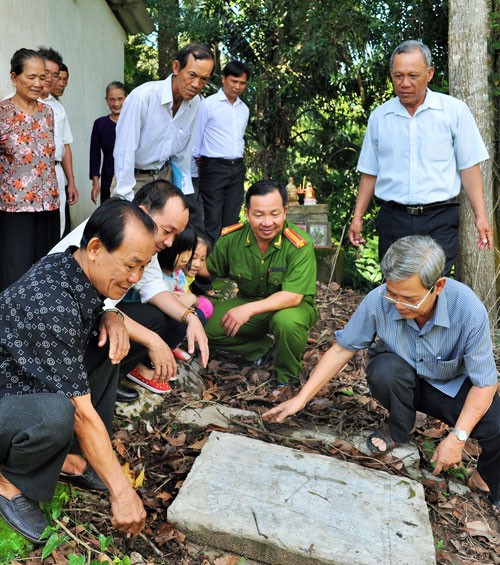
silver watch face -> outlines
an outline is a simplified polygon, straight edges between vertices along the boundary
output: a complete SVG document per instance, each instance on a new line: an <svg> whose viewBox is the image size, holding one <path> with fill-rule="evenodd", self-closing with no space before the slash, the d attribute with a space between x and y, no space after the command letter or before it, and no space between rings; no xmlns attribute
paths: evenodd
<svg viewBox="0 0 500 565"><path fill-rule="evenodd" d="M461 430L454 429L453 431L454 433L460 441L465 441L468 439L468 435L465 431Z"/></svg>

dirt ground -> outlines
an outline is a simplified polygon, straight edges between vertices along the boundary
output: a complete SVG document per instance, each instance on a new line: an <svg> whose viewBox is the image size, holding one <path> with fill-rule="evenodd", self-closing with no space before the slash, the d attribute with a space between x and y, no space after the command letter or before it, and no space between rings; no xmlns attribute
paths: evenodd
<svg viewBox="0 0 500 565"><path fill-rule="evenodd" d="M109 518L109 504L105 495L75 492L59 521L70 542L60 546L43 563L68 563L68 554L75 553L96 559L100 550L99 535L112 536L111 544L102 553L110 557L121 554L132 556L132 564L206 565L233 565L249 563L238 556L212 554L206 548L193 548L189 539L166 521L166 510L176 495L208 436L214 428L197 430L154 415L149 421L133 421L117 418L113 444L123 464L127 463L148 512L147 526L139 538L130 541L112 529ZM436 548L436 560L439 565L500 564L500 530L498 521L492 516L486 503L475 493L452 494L450 482L466 485L467 469L474 468L478 453L477 443L469 441L465 449L464 468L446 474L442 477L423 481ZM374 429L384 421L385 411L370 397L364 377L365 355L359 353L302 413L289 420L288 425L300 427L303 422L329 426L333 432L345 438L328 447L317 441L286 441L287 446L305 451L335 457L402 476L407 476L403 463L388 455L375 458L365 456L354 448L348 438L365 429ZM208 402L218 402L230 406L262 413L277 401L272 393L276 385L271 364L267 362L258 368L241 359L213 353L209 365L202 373L208 387L201 400L175 391L164 399L162 407L181 408L186 405L201 406ZM311 332L304 358L303 381L329 346L335 330L343 327L362 298L360 294L333 284L318 286L319 320ZM433 448L447 432L446 426L440 422L423 416L418 417L415 439L421 455L421 468L431 470L430 459ZM235 433L278 444L286 442L279 426L241 420ZM41 547L24 564L40 563Z"/></svg>

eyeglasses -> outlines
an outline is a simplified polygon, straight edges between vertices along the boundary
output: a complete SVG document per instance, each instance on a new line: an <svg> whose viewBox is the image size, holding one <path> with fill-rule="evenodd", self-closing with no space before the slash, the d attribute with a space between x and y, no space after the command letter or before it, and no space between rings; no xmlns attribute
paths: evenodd
<svg viewBox="0 0 500 565"><path fill-rule="evenodd" d="M435 283L434 283L422 299L416 304L412 304L396 300L388 296L384 292L383 297L387 300L392 304L402 306L407 308L416 310L420 308L429 295L434 289ZM381 290L378 292L382 292Z"/></svg>
<svg viewBox="0 0 500 565"><path fill-rule="evenodd" d="M46 71L45 74L47 78L51 77L57 80L59 79L59 73L53 73L49 71Z"/></svg>

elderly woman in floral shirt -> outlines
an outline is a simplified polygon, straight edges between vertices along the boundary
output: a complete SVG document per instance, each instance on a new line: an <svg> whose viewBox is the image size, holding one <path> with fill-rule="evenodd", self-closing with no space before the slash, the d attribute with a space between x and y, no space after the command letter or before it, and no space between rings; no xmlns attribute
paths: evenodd
<svg viewBox="0 0 500 565"><path fill-rule="evenodd" d="M21 48L11 58L11 78L16 90L12 97L0 102L0 291L11 285L59 241L59 197L55 173L54 152L54 124L52 108L38 101L45 78L45 62L36 51Z"/></svg>

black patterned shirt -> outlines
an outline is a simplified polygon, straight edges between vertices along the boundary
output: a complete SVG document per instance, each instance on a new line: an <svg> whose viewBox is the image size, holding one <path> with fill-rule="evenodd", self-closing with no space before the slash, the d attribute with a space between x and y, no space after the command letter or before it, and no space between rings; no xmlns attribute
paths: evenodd
<svg viewBox="0 0 500 565"><path fill-rule="evenodd" d="M84 362L85 351L102 307L102 299L72 255L73 249L44 257L14 284L0 294L0 398L10 395L38 393L59 393L69 397L89 394L90 390Z"/></svg>

